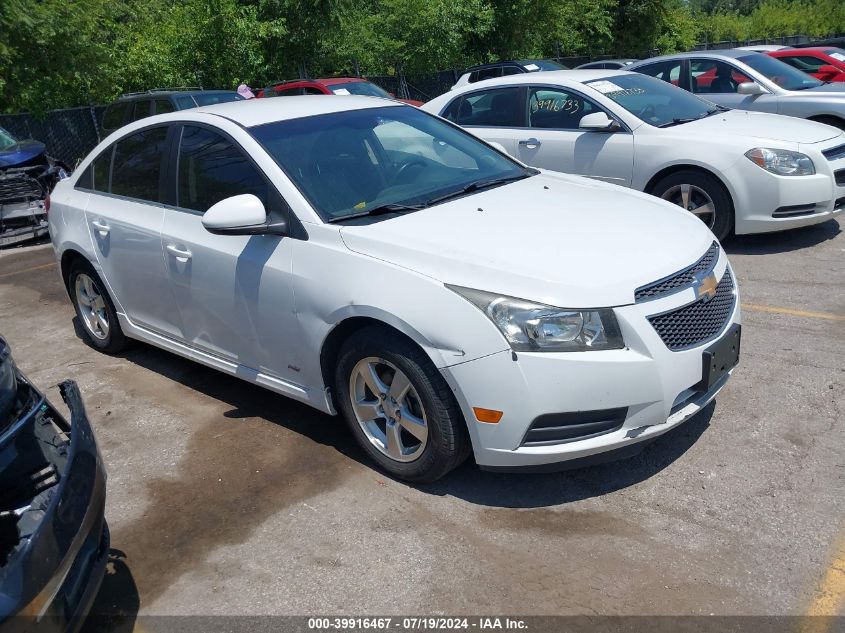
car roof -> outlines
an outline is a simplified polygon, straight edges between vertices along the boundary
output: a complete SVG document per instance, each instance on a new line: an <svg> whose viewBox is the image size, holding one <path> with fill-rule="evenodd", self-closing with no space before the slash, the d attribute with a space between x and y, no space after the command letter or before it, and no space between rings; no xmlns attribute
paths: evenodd
<svg viewBox="0 0 845 633"><path fill-rule="evenodd" d="M314 81L321 84L326 86L333 85L349 83L368 83L367 79L360 77L333 77L331 78L323 78L315 79Z"/></svg>
<svg viewBox="0 0 845 633"><path fill-rule="evenodd" d="M817 46L813 47L792 48L779 50L774 52L781 54L800 55L802 52L819 53L825 54L827 51L839 48L835 46Z"/></svg>
<svg viewBox="0 0 845 633"><path fill-rule="evenodd" d="M203 89L181 90L176 89L172 90L150 90L142 92L125 94L118 98L117 101L124 101L142 99L146 99L158 97L179 96L189 96L201 94L209 95L227 93L235 93L237 91L221 89Z"/></svg>
<svg viewBox="0 0 845 633"><path fill-rule="evenodd" d="M705 58L717 58L736 59L742 57L757 55L763 55L765 54L747 50L731 49L717 49L715 50L709 50L691 51L680 53L659 56L646 59L635 63L638 66L649 64L656 62L684 58L704 57Z"/></svg>
<svg viewBox="0 0 845 633"><path fill-rule="evenodd" d="M345 111L381 107L413 107L390 99L365 96L350 96L328 99L323 95L288 96L283 99L252 99L198 107L190 110L192 112L212 114L231 120L244 127L250 127L280 121ZM163 115L167 118L178 119L185 116L185 111Z"/></svg>
<svg viewBox="0 0 845 633"><path fill-rule="evenodd" d="M544 83L567 82L583 83L594 80L636 74L624 70L610 69L575 69L571 70L563 70L545 71L541 73L524 73L480 81L455 89L461 93L469 92L487 87Z"/></svg>

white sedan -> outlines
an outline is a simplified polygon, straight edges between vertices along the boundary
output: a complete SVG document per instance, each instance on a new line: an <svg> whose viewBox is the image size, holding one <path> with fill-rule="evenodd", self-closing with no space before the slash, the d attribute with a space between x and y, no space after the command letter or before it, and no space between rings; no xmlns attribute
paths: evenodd
<svg viewBox="0 0 845 633"><path fill-rule="evenodd" d="M105 353L119 352L130 338L142 340L331 413L341 412L364 451L388 473L414 481L433 481L472 453L483 468L542 468L616 449L627 452L679 425L702 408L726 383L739 356L740 312L737 285L726 256L708 229L692 216L661 200L594 181L527 168L464 131L416 108L381 98L302 96L224 104L151 117L123 127L103 141L53 193L49 227L62 275L88 343Z"/></svg>
<svg viewBox="0 0 845 633"><path fill-rule="evenodd" d="M511 155L532 166L592 177L656 195L683 207L700 217L720 239L733 230L738 234L774 231L824 222L845 210L845 132L820 123L770 114L728 110L653 77L623 71L581 70L508 77L453 91L424 104L423 109L466 127L483 139L499 144Z"/></svg>

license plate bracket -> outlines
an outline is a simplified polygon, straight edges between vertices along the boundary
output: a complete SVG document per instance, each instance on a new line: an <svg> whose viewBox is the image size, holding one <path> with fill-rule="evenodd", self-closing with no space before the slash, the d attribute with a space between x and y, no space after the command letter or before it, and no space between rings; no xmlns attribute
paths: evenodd
<svg viewBox="0 0 845 633"><path fill-rule="evenodd" d="M740 354L741 324L734 324L724 337L708 348L702 354L702 364L703 368L701 386L702 391L707 392L738 364Z"/></svg>

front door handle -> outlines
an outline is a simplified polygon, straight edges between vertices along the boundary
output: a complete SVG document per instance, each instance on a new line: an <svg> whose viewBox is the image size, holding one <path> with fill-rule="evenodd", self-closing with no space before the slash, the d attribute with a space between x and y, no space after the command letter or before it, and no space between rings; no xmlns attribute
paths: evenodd
<svg viewBox="0 0 845 633"><path fill-rule="evenodd" d="M110 231L110 226L104 222L100 220L92 220L92 225L99 233L103 237L107 236Z"/></svg>
<svg viewBox="0 0 845 633"><path fill-rule="evenodd" d="M541 141L533 137L528 139L520 140L518 145L527 147L529 149L535 149L541 145Z"/></svg>
<svg viewBox="0 0 845 633"><path fill-rule="evenodd" d="M182 262L185 262L191 259L192 255L191 251L186 249L179 249L176 245L172 244L168 244L166 248L169 253L176 257L176 259Z"/></svg>

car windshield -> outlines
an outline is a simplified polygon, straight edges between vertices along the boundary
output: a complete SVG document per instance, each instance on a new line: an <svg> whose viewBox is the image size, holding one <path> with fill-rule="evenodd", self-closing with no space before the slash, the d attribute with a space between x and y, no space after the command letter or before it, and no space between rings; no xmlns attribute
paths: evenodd
<svg viewBox="0 0 845 633"><path fill-rule="evenodd" d="M0 150L6 149L16 144L17 142L15 138L8 131L1 127L0 128Z"/></svg>
<svg viewBox="0 0 845 633"><path fill-rule="evenodd" d="M587 82L584 84L609 98L646 123L657 127L699 119L718 111L715 105L667 82L650 76L632 73L612 76Z"/></svg>
<svg viewBox="0 0 845 633"><path fill-rule="evenodd" d="M327 85L330 91L337 95L344 95L349 94L387 98L392 98L390 94L378 86L367 81L358 81Z"/></svg>
<svg viewBox="0 0 845 633"><path fill-rule="evenodd" d="M838 48L831 48L833 49L828 49L824 51L825 54L835 59L840 62L845 62L845 50Z"/></svg>
<svg viewBox="0 0 845 633"><path fill-rule="evenodd" d="M241 95L235 92L222 92L218 93L194 93L193 96L198 106L205 106L219 103L232 102L245 99Z"/></svg>
<svg viewBox="0 0 845 633"><path fill-rule="evenodd" d="M530 176L535 171L526 169L466 132L416 108L401 106L385 106L332 113L270 123L250 128L250 132L287 174L325 221L335 221L393 210L400 212L412 211L479 189Z"/></svg>
<svg viewBox="0 0 845 633"><path fill-rule="evenodd" d="M759 53L737 58L754 70L761 74L780 87L786 90L802 90L822 85L820 81L805 73L771 56Z"/></svg>

